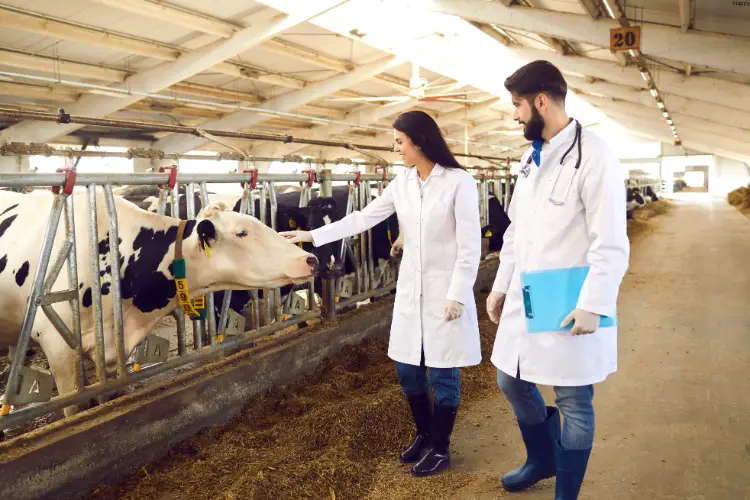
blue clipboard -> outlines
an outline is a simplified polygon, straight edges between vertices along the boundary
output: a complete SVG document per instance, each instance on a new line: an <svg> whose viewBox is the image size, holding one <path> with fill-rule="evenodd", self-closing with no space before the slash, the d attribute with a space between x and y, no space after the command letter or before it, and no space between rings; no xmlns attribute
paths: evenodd
<svg viewBox="0 0 750 500"><path fill-rule="evenodd" d="M564 328L560 328L560 324L576 307L583 284L591 266L578 267L526 272L521 273L524 305L528 332L533 333L557 331L564 331L572 329L573 321ZM610 316L601 316L600 327L608 327L617 325L616 311Z"/></svg>

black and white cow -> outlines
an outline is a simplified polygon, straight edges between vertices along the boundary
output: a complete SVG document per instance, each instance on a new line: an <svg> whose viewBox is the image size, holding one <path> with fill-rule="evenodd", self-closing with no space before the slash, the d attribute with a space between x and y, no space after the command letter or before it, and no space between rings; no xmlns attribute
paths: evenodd
<svg viewBox="0 0 750 500"><path fill-rule="evenodd" d="M98 190L97 203L97 226L98 256L102 292L107 371L114 376L116 365L116 351L113 331L112 272L118 268L121 281L125 350L128 354L143 340L159 320L178 306L173 271L174 250L179 221L170 217L146 212L120 197L115 197L119 226L120 265L112 265L108 236L109 225L104 195ZM311 254L293 245L254 218L227 211L224 205L209 206L196 220L187 221L183 238L183 251L187 272L187 281L191 298L221 290L244 290L258 288L272 288L309 281L317 269L317 259ZM0 300L3 310L0 320L0 348L15 345L18 340L35 269L38 263L47 220L55 196L48 191L39 191L24 195L3 190L0 194ZM91 358L95 351L95 328L92 304L90 255L88 241L87 192L74 192L76 247L81 309L82 342L85 355ZM40 309L35 318L31 337L41 345L61 395L73 391L76 371L73 352ZM64 221L60 221L52 256L56 256L64 239ZM55 308L66 324L71 325L71 310L66 305L56 304ZM53 285L52 291L68 289L67 277L64 271ZM72 407L66 409L66 415L75 411ZM205 244L210 248L211 256L205 250Z"/></svg>

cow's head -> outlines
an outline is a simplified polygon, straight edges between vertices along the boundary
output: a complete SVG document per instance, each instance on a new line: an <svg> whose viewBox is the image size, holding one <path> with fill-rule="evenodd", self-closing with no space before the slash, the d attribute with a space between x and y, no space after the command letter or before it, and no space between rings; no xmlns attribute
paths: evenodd
<svg viewBox="0 0 750 500"><path fill-rule="evenodd" d="M313 255L294 245L289 244L286 239L254 217L237 213L228 209L224 203L211 203L197 218L195 236L190 238L193 252L204 254L198 260L206 269L199 272L210 277L209 282L227 284L230 289L277 288L291 283L300 284L311 279L317 269L318 259Z"/></svg>

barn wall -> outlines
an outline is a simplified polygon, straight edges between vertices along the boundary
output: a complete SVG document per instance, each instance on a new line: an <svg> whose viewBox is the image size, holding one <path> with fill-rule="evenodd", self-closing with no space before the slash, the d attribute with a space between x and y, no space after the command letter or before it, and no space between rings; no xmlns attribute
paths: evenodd
<svg viewBox="0 0 750 500"><path fill-rule="evenodd" d="M337 353L347 344L357 344L366 338L387 335L392 315L392 298L342 316L331 326L303 329L182 374L172 379L169 385L156 384L152 387L123 397L0 444L0 496L17 500L46 498L60 500L78 498L100 485L118 481L144 465L165 456L171 446L213 425L225 423L237 415L247 400L275 385L283 385L314 371L323 360ZM498 261L494 259L482 262L475 288L476 292L489 291L495 276Z"/></svg>
<svg viewBox="0 0 750 500"><path fill-rule="evenodd" d="M709 174L709 191L713 196L725 197L729 192L742 186L747 186L750 182L750 171L747 165L738 161L715 156L713 175Z"/></svg>

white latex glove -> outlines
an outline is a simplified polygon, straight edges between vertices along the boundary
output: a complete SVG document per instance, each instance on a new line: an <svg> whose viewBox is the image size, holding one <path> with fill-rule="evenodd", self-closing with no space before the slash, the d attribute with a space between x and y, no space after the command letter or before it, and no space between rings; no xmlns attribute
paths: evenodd
<svg viewBox="0 0 750 500"><path fill-rule="evenodd" d="M404 244L402 235L404 233L400 233L399 237L397 239L393 244L390 251L390 255L391 257L395 257L400 253L402 252L403 246Z"/></svg>
<svg viewBox="0 0 750 500"><path fill-rule="evenodd" d="M577 308L569 314L561 324L560 327L565 328L571 321L575 321L571 331L571 335L589 334L594 332L598 329L600 322L600 315L582 310Z"/></svg>
<svg viewBox="0 0 750 500"><path fill-rule="evenodd" d="M490 318L493 323L498 324L500 319L506 294L501 292L491 292L487 298L486 303L487 311Z"/></svg>
<svg viewBox="0 0 750 500"><path fill-rule="evenodd" d="M462 315L464 308L463 304L455 301L449 300L445 300L445 308L444 317L446 321L451 321L457 319Z"/></svg>
<svg viewBox="0 0 750 500"><path fill-rule="evenodd" d="M313 240L311 233L312 232L306 231L295 230L297 231L289 231L279 232L280 235L286 237L290 243L307 242L312 242Z"/></svg>

